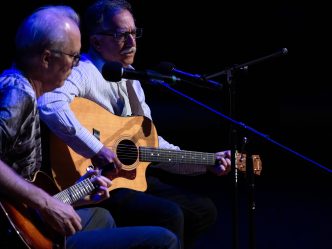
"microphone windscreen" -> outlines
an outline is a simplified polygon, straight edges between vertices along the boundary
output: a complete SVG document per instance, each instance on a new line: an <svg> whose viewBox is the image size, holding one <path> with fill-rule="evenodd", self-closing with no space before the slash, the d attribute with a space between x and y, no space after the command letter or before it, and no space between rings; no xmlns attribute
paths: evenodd
<svg viewBox="0 0 332 249"><path fill-rule="evenodd" d="M123 76L123 68L121 63L117 62L107 62L103 65L102 70L102 74L104 78L108 81L116 82L121 81L121 80Z"/></svg>
<svg viewBox="0 0 332 249"><path fill-rule="evenodd" d="M282 48L282 54L286 55L288 53L288 49L286 48Z"/></svg>
<svg viewBox="0 0 332 249"><path fill-rule="evenodd" d="M160 73L168 75L172 73L172 72L175 67L175 65L169 62L167 62L163 61L165 62L161 62L157 65L156 70L157 71Z"/></svg>

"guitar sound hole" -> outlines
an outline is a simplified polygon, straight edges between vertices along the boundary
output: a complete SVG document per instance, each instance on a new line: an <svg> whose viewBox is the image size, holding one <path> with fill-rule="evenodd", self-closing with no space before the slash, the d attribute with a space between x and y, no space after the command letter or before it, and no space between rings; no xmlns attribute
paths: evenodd
<svg viewBox="0 0 332 249"><path fill-rule="evenodd" d="M136 146L133 141L127 140L123 140L118 144L116 153L118 157L122 164L126 165L130 165L134 164L138 157L138 150Z"/></svg>

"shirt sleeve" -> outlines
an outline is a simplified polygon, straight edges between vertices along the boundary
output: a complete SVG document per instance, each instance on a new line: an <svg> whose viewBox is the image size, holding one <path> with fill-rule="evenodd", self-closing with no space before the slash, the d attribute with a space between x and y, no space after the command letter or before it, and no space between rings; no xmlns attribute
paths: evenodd
<svg viewBox="0 0 332 249"><path fill-rule="evenodd" d="M76 70L74 68L69 78L65 82L64 86L53 91L43 94L38 100L38 106L41 120L46 124L53 133L61 139L74 150L81 155L87 158L90 158L100 151L103 145L99 140L95 138L91 132L81 125L70 108L70 104L76 96L77 97L89 95L90 89L87 79L88 78L84 73L85 70Z"/></svg>
<svg viewBox="0 0 332 249"><path fill-rule="evenodd" d="M12 87L8 87L0 90L0 154L2 155L6 153L11 151L15 142L22 126L24 126L24 123L33 108L33 98L21 90Z"/></svg>

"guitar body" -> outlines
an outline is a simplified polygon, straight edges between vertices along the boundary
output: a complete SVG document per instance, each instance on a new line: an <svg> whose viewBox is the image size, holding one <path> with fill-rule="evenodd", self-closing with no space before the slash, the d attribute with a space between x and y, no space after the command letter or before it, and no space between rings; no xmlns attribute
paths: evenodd
<svg viewBox="0 0 332 249"><path fill-rule="evenodd" d="M11 226L11 230L16 232L18 238L20 238L23 243L21 244L26 246L26 248L39 249L46 249L65 248L65 237L58 234L54 231L49 229L40 219L37 214L33 209L27 207L25 204L17 202L8 198L1 197L0 204L0 210L2 210L4 215L3 216L7 218L8 222ZM49 176L39 170L35 175L32 183L42 188L46 191L51 194L57 193L58 189L53 181Z"/></svg>
<svg viewBox="0 0 332 249"><path fill-rule="evenodd" d="M146 191L147 185L145 175L147 166L151 163L139 161L139 147L158 147L158 136L155 128L151 120L143 116L125 117L116 116L92 101L82 98L76 97L72 103L71 108L80 123L93 134L98 134L100 141L106 146L116 153L123 165L118 175L115 175L106 171L105 175L112 180L112 185L109 190L120 188L128 188L140 191ZM59 188L64 189L71 185L81 176L86 173L87 169L91 164L91 160L84 157L74 151L57 137L51 133L50 138L50 157L53 176ZM130 156L127 155L130 150Z"/></svg>

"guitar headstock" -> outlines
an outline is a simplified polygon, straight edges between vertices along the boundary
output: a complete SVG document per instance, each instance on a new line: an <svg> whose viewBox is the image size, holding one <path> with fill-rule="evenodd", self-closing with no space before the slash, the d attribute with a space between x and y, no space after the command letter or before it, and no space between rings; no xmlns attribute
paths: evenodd
<svg viewBox="0 0 332 249"><path fill-rule="evenodd" d="M236 166L239 171L242 172L246 173L247 171L247 154L243 153L236 152L235 154L236 162ZM255 175L259 175L261 174L262 166L262 162L260 158L260 155L253 155L249 158L252 160L251 163L253 167L254 176Z"/></svg>

